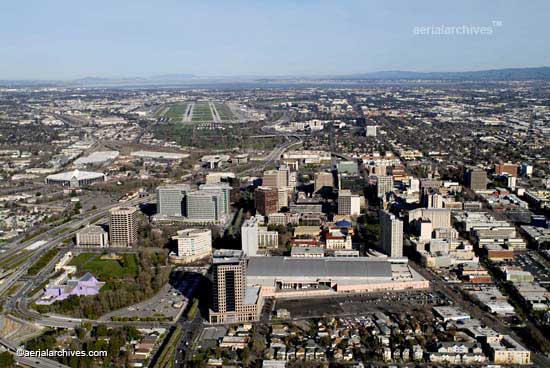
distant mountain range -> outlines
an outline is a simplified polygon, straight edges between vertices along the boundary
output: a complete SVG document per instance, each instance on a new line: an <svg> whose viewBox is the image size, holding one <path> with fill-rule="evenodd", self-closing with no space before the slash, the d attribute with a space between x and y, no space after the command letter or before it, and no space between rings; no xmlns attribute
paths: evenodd
<svg viewBox="0 0 550 368"><path fill-rule="evenodd" d="M514 68L459 72L422 72L400 71L384 71L335 77L338 80L465 80L479 81L482 80L507 81L514 80L550 80L550 67L535 67L533 68Z"/></svg>
<svg viewBox="0 0 550 368"><path fill-rule="evenodd" d="M9 86L13 87L28 86L102 87L129 86L170 86L203 85L213 86L240 83L256 85L285 84L294 84L305 83L309 84L333 82L390 81L433 81L438 80L449 81L505 81L550 80L550 67L534 67L532 68L513 68L460 72L423 72L401 71L384 71L343 75L293 76L230 76L208 77L195 75L186 73L166 74L149 77L127 77L113 78L87 77L68 81L42 80L0 80L0 86Z"/></svg>

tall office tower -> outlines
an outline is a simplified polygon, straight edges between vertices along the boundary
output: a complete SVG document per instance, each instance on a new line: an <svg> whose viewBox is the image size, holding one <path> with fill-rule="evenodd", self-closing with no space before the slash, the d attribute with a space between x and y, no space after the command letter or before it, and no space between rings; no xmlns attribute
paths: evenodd
<svg viewBox="0 0 550 368"><path fill-rule="evenodd" d="M242 250L246 256L256 256L257 254L259 244L258 243L258 239L259 225L257 216L252 218L245 220L241 228L241 238Z"/></svg>
<svg viewBox="0 0 550 368"><path fill-rule="evenodd" d="M366 136L369 137L376 137L377 135L377 126L372 126L366 126Z"/></svg>
<svg viewBox="0 0 550 368"><path fill-rule="evenodd" d="M429 192L422 194L422 204L427 208L444 208L443 197L444 196L439 193Z"/></svg>
<svg viewBox="0 0 550 368"><path fill-rule="evenodd" d="M278 195L278 208L279 210L284 207L288 207L288 195L289 197L288 191L288 187L284 187L286 188L279 188L277 189Z"/></svg>
<svg viewBox="0 0 550 368"><path fill-rule="evenodd" d="M290 169L288 165L281 165L278 170L279 172L279 180L283 187L289 187L290 185Z"/></svg>
<svg viewBox="0 0 550 368"><path fill-rule="evenodd" d="M350 215L354 216L360 214L360 195L352 195L351 190L340 190L338 196L338 215Z"/></svg>
<svg viewBox="0 0 550 368"><path fill-rule="evenodd" d="M220 191L195 191L191 192L188 192L186 198L187 218L191 220L208 221L221 221L224 216L223 193Z"/></svg>
<svg viewBox="0 0 550 368"><path fill-rule="evenodd" d="M266 187L277 188L279 187L279 171L277 170L267 170L269 171L264 171L262 181L262 186Z"/></svg>
<svg viewBox="0 0 550 368"><path fill-rule="evenodd" d="M212 234L210 229L201 229L191 228L177 231L177 235L172 237L172 239L177 241L177 252L176 256L179 261L190 262L212 255Z"/></svg>
<svg viewBox="0 0 550 368"><path fill-rule="evenodd" d="M500 175L505 174L509 174L515 177L519 176L518 175L518 165L509 162L505 163L501 162L497 165L495 165L495 168L496 174Z"/></svg>
<svg viewBox="0 0 550 368"><path fill-rule="evenodd" d="M393 176L381 175L377 177L377 196L380 197L384 197L386 193L394 191L393 190L394 185Z"/></svg>
<svg viewBox="0 0 550 368"><path fill-rule="evenodd" d="M163 216L174 217L180 217L185 216L185 198L186 194L190 189L189 185L183 184L178 185L169 185L159 186L157 189L157 213Z"/></svg>
<svg viewBox="0 0 550 368"><path fill-rule="evenodd" d="M211 324L225 324L258 321L261 309L261 296L259 292L259 288L247 288L246 283L246 276L247 260L245 254L239 250L216 250L213 255L213 293L211 308L209 312L209 319Z"/></svg>
<svg viewBox="0 0 550 368"><path fill-rule="evenodd" d="M474 168L467 171L465 175L465 180L467 187L473 190L485 190L487 187L487 175L485 170L478 168Z"/></svg>
<svg viewBox="0 0 550 368"><path fill-rule="evenodd" d="M326 172L316 172L314 176L314 191L317 192L323 188L324 187L334 188L334 178L332 173Z"/></svg>
<svg viewBox="0 0 550 368"><path fill-rule="evenodd" d="M380 212L381 249L390 257L403 257L403 222L394 215L387 211L384 210Z"/></svg>
<svg viewBox="0 0 550 368"><path fill-rule="evenodd" d="M116 247L128 247L134 245L137 241L138 225L138 221L137 217L138 211L135 207L115 207L109 211L109 233L111 246Z"/></svg>
<svg viewBox="0 0 550 368"><path fill-rule="evenodd" d="M288 186L289 182L289 171L288 166L285 165L277 170L269 170L264 172L263 175L262 186L270 187L275 188L283 188Z"/></svg>
<svg viewBox="0 0 550 368"><path fill-rule="evenodd" d="M230 212L230 206L231 198L230 200L231 192L232 188L229 183L223 182L213 184L203 184L199 186L200 191L217 194L218 192L222 192L223 206L223 214L227 216Z"/></svg>
<svg viewBox="0 0 550 368"><path fill-rule="evenodd" d="M264 216L268 216L269 214L278 212L279 207L278 202L278 190L274 188L264 187L258 187L256 190L254 195L255 199L255 207L258 213Z"/></svg>

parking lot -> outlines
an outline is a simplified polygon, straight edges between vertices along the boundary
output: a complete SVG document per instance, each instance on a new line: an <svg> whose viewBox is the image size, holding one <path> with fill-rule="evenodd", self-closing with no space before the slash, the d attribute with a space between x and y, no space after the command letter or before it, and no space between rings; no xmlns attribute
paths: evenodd
<svg viewBox="0 0 550 368"><path fill-rule="evenodd" d="M107 314L101 317L101 320L116 320L122 318L128 319L149 320L153 319L158 320L175 321L185 309L190 301L193 297L200 282L199 277L188 276L173 285L166 284L161 291L151 298L142 302Z"/></svg>
<svg viewBox="0 0 550 368"><path fill-rule="evenodd" d="M362 294L317 298L312 298L296 300L277 300L275 304L275 310L282 308L287 309L293 319L308 318L315 318L329 316L343 316L361 313L382 311L393 312L409 311L411 307L420 309L429 308L434 305L446 303L444 297L436 292L428 291L415 291L413 292L390 292L384 293Z"/></svg>
<svg viewBox="0 0 550 368"><path fill-rule="evenodd" d="M521 254L515 257L514 262L520 267L534 275L535 279L542 284L550 284L550 265L548 261L541 255L536 251L532 251L527 253Z"/></svg>

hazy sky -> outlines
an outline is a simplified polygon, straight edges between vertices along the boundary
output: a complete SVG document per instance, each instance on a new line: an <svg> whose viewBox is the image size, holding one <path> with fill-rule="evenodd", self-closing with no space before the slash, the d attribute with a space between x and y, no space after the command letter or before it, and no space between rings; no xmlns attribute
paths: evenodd
<svg viewBox="0 0 550 368"><path fill-rule="evenodd" d="M455 71L509 67L550 66L549 28L550 0L466 0L454 1L432 0L289 1L285 0L227 1L99 0L87 1L69 0L6 0L0 2L0 79L68 79L89 76L109 77L188 73L200 75L253 75L340 74L386 70ZM414 35L414 27L433 26L456 26L491 27L496 20L491 35Z"/></svg>

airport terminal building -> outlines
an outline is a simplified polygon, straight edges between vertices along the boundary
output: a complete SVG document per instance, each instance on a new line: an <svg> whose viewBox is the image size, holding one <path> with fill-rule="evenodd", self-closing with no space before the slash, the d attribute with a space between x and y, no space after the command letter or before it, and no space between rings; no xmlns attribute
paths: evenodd
<svg viewBox="0 0 550 368"><path fill-rule="evenodd" d="M384 291L395 291L411 289L424 289L429 288L429 282L409 266L406 258L342 257L309 258L291 257L277 257L253 257L249 258L247 270L247 285L261 287L263 297L288 298L315 296L326 296L345 293L358 293Z"/></svg>

